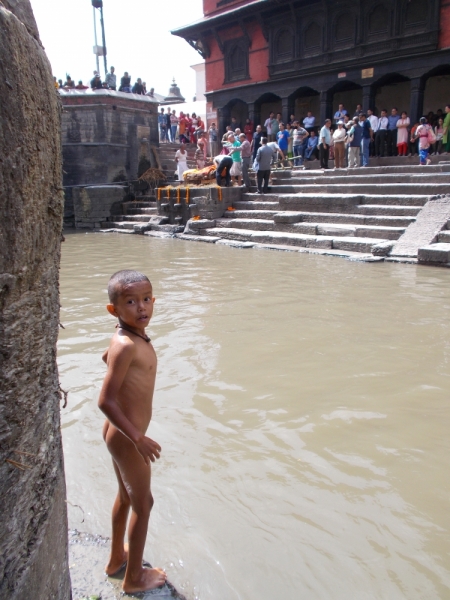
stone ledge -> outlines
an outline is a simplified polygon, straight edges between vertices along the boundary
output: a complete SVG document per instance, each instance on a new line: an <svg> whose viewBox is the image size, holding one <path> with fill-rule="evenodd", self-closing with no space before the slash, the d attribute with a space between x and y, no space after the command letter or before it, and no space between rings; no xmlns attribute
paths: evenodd
<svg viewBox="0 0 450 600"><path fill-rule="evenodd" d="M419 248L418 253L418 263L431 263L446 264L450 263L450 243L436 243Z"/></svg>

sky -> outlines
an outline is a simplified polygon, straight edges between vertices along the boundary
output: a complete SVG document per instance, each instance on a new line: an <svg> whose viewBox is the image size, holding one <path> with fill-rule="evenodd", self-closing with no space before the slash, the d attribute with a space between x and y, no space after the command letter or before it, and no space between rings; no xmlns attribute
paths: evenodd
<svg viewBox="0 0 450 600"><path fill-rule="evenodd" d="M171 0L169 4L155 0L103 0L103 9L106 37L108 67L114 66L119 79L128 70L133 84L139 76L147 83L147 89L154 87L157 93L167 95L174 76L184 98L191 103L196 92L195 73L189 66L202 62L202 57L181 38L171 35L170 30L189 24L203 17L202 0ZM90 0L31 0L40 35L55 76L64 80L67 72L77 82L81 79L85 83L91 79L96 68L96 58L93 52L94 41L93 8ZM103 57L100 57L100 74L104 78ZM99 24L97 30L98 41L101 46L101 32Z"/></svg>

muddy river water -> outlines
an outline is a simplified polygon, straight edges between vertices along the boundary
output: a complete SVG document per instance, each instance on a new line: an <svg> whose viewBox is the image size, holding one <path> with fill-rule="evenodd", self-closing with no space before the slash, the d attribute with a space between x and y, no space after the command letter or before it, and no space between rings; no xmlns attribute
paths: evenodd
<svg viewBox="0 0 450 600"><path fill-rule="evenodd" d="M136 268L150 275L156 299L154 315L148 330L159 358L153 420L148 434L162 445L162 457L154 467L152 486L155 498L145 558L167 570L170 580L191 600L275 600L450 599L450 270L407 265L358 263L336 258L259 250L242 250L205 244L125 235L69 234L64 242L61 275L61 323L59 362L61 386L71 392L62 416L70 527L109 536L111 504L117 488L108 454L101 438L102 417L96 405L105 369L100 357L114 331L114 319L105 312L108 276L122 268Z"/></svg>

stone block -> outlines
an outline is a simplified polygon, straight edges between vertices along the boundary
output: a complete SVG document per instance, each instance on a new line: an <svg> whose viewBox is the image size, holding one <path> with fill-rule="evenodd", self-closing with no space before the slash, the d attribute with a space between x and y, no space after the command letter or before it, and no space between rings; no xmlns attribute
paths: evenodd
<svg viewBox="0 0 450 600"><path fill-rule="evenodd" d="M316 224L312 223L306 223L295 223L292 228L292 232L295 233L299 233L309 235L317 235L318 231L316 230L318 229Z"/></svg>
<svg viewBox="0 0 450 600"><path fill-rule="evenodd" d="M215 227L217 225L216 224L215 220L205 219L202 219L198 220L191 220L188 222L191 229L196 230Z"/></svg>
<svg viewBox="0 0 450 600"><path fill-rule="evenodd" d="M154 215L150 217L149 222L150 225L155 226L164 225L169 223L169 218L167 217L162 216L158 215Z"/></svg>
<svg viewBox="0 0 450 600"><path fill-rule="evenodd" d="M90 186L82 188L73 188L72 193L75 223L75 228L95 228L97 224L107 220L112 216L116 215L117 211L121 212L121 205L124 199L125 193L124 186L114 185L112 186Z"/></svg>
<svg viewBox="0 0 450 600"><path fill-rule="evenodd" d="M394 246L395 242L390 240L389 241L383 242L378 243L373 245L371 251L374 256L388 256Z"/></svg>
<svg viewBox="0 0 450 600"><path fill-rule="evenodd" d="M303 216L297 212L286 211L286 212L277 213L273 215L273 219L275 223L285 224L289 224L301 222L303 220Z"/></svg>
<svg viewBox="0 0 450 600"><path fill-rule="evenodd" d="M217 245L224 245L236 248L244 248L242 249L252 248L255 244L251 242L243 241L229 240L225 239L221 239L216 242Z"/></svg>
<svg viewBox="0 0 450 600"><path fill-rule="evenodd" d="M152 226L148 223L140 223L134 225L133 228L136 233L143 233L146 231L147 231L151 230Z"/></svg>
<svg viewBox="0 0 450 600"><path fill-rule="evenodd" d="M348 226L328 224L317 225L317 232L319 235L332 236L345 236L350 237L355 236L356 227L352 226Z"/></svg>
<svg viewBox="0 0 450 600"><path fill-rule="evenodd" d="M418 253L418 259L419 263L434 263L443 264L450 263L450 243L436 243L419 248Z"/></svg>

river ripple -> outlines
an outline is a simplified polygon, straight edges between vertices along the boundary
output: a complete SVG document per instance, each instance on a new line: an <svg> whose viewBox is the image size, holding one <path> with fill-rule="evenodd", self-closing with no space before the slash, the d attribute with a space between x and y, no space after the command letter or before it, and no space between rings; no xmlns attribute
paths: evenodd
<svg viewBox="0 0 450 600"><path fill-rule="evenodd" d="M116 486L108 454L101 438L102 417L96 405L105 369L100 357L114 331L114 321L105 311L108 276L122 268L137 268L150 276L157 301L149 331L159 358L154 415L148 434L163 446L162 458L154 468L152 485L155 499L146 551L148 560L166 569L173 583L191 599L212 600L443 599L450 598L449 434L450 270L391 264L362 264L334 258L290 253L234 249L206 244L124 235L68 234L64 244L61 274L61 323L59 363L62 388L70 390L69 403L62 416L70 526L109 536L111 506Z"/></svg>

